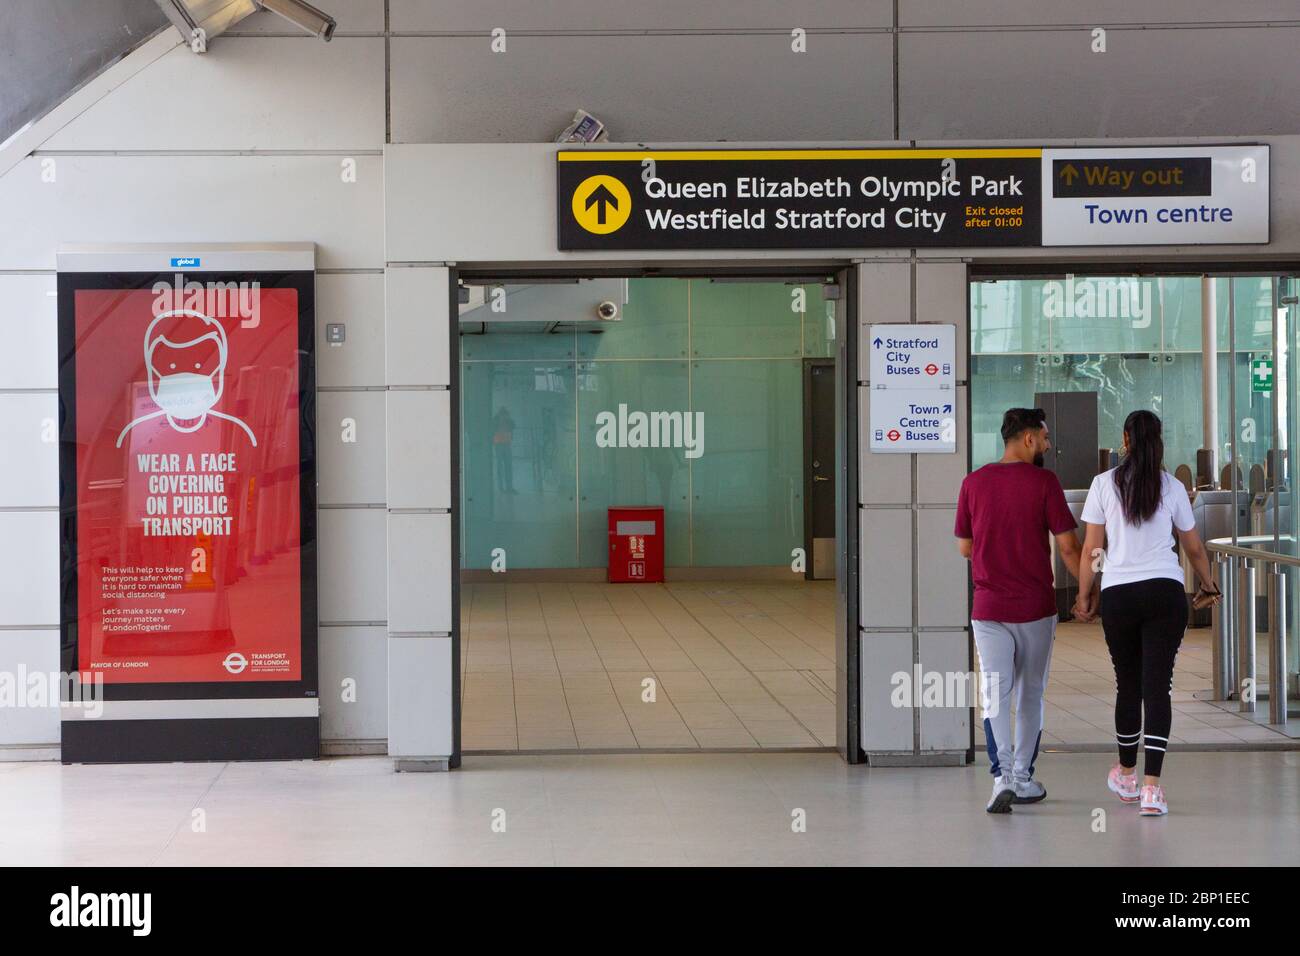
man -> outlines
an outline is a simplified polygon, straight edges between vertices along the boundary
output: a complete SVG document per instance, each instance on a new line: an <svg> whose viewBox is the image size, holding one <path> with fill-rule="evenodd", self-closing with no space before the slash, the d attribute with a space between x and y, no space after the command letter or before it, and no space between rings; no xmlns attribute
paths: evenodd
<svg viewBox="0 0 1300 956"><path fill-rule="evenodd" d="M1043 409L1012 408L1005 413L1001 429L1005 452L1001 460L983 467L964 478L959 495L955 528L959 552L971 561L975 590L971 621L980 661L984 727L995 785L986 809L991 813L1009 813L1013 803L1034 803L1046 797L1046 789L1032 777L1043 723L1043 702L1057 617L1049 535L1054 536L1065 566L1077 579L1082 550L1074 533L1076 526L1056 474L1041 466L1051 445ZM1017 711L1015 745L1012 740L1010 706L1013 692Z"/></svg>

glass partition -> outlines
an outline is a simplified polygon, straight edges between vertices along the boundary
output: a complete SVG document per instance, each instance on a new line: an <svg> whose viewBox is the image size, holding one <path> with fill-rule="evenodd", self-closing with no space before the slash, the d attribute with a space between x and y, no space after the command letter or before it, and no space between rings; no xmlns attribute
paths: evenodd
<svg viewBox="0 0 1300 956"><path fill-rule="evenodd" d="M471 302L461 305L462 568L488 569L495 548L505 548L509 568L605 567L608 543L606 509L613 505L662 505L665 509L668 566L789 566L792 549L803 546L803 359L835 355L834 303L824 300L821 283L663 278L604 278L471 287ZM684 440L638 448L627 427L632 415L654 412L681 416L670 423ZM615 306L617 320L596 320L601 302Z"/></svg>
<svg viewBox="0 0 1300 956"><path fill-rule="evenodd" d="M1094 460L1090 475L1101 468L1096 451L1121 446L1122 423L1129 412L1146 407L1161 416L1165 428L1165 466L1171 473L1184 464L1195 477L1198 449L1204 448L1202 278L1198 276L1074 276L1048 278L977 280L970 285L972 467L977 467L1001 457L1000 420L1006 407L1034 405L1036 395L1082 392L1096 394L1097 434L1081 434L1079 421L1054 421L1054 443L1084 444ZM1217 390L1216 473L1205 491L1230 491L1233 459L1239 476L1235 522L1229 500L1218 507L1212 520L1206 498L1206 537L1237 537L1258 552L1256 677L1267 687L1276 623L1268 606L1268 552L1291 554L1300 535L1300 514L1292 504L1293 458L1300 444L1300 381L1293 363L1300 346L1297 312L1298 283L1295 277L1245 274L1213 278L1215 337L1213 352ZM1300 569L1287 569L1286 675L1294 708L1300 667Z"/></svg>
<svg viewBox="0 0 1300 956"><path fill-rule="evenodd" d="M1120 448L1123 419L1134 409L1147 408L1161 416L1165 426L1166 464L1170 472L1185 464L1195 475L1197 450L1203 446L1201 277L1197 276L1079 276L973 281L970 296L971 353L972 463L975 468L1001 456L1000 419L1006 407L1032 405L1036 393L1091 392L1097 395L1097 435L1069 436L1098 448ZM1232 408L1235 399L1238 466L1247 489L1253 468L1258 478L1266 468L1273 427L1271 397L1252 385L1252 369L1272 355L1272 276L1215 277L1217 343L1215 353L1218 400L1217 463L1219 470L1232 459ZM1235 326L1235 347L1229 348L1229 324Z"/></svg>

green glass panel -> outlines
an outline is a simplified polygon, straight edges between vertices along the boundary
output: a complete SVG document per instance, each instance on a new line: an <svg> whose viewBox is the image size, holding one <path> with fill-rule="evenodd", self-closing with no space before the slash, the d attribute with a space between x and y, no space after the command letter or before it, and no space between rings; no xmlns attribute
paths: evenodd
<svg viewBox="0 0 1300 956"><path fill-rule="evenodd" d="M1272 352L1273 296L1272 277L1235 277L1233 281L1233 296L1235 304L1236 346L1238 350L1265 352ZM1217 289L1217 309L1220 340L1226 350L1228 279L1219 279Z"/></svg>
<svg viewBox="0 0 1300 956"><path fill-rule="evenodd" d="M691 356L702 358L791 358L801 355L803 313L795 310L797 299L793 294L798 287L781 283L735 282L716 282L704 279L690 281Z"/></svg>
<svg viewBox="0 0 1300 956"><path fill-rule="evenodd" d="M574 369L570 363L514 362L462 362L461 373L464 567L488 568L494 548L505 548L508 568L577 567L575 482Z"/></svg>
<svg viewBox="0 0 1300 956"><path fill-rule="evenodd" d="M1097 352L1148 353L1161 351L1161 326L1158 313L1159 292L1156 279L1119 276L1086 277L1078 275L1072 279L1047 280L1041 283L1042 309L1052 322L1052 351L1064 353Z"/></svg>
<svg viewBox="0 0 1300 956"><path fill-rule="evenodd" d="M560 325L567 320L571 321L587 303L582 300L578 285L508 284L486 288L484 303L460 313L460 342L462 359L492 361L550 359L574 359L575 331L571 325Z"/></svg>
<svg viewBox="0 0 1300 956"><path fill-rule="evenodd" d="M1157 284L1155 300L1157 307L1157 316L1163 316L1164 351L1192 352L1199 353L1201 349L1201 279L1196 276L1162 277ZM1223 340L1226 344L1226 335Z"/></svg>
<svg viewBox="0 0 1300 956"><path fill-rule="evenodd" d="M807 357L835 357L837 331L835 302L825 300L823 296L823 288L821 284L811 284L798 287L803 289L805 294L805 311L803 315L803 355Z"/></svg>
<svg viewBox="0 0 1300 956"><path fill-rule="evenodd" d="M1042 309L1042 282L1008 280L973 282L970 287L971 354L1046 353L1050 347L1050 321Z"/></svg>
<svg viewBox="0 0 1300 956"><path fill-rule="evenodd" d="M1169 361L1142 356L1071 354L1042 359L1034 356L976 356L972 358L971 396L972 408L972 455L975 468L1002 456L1001 418L1007 408L1032 406L1036 392L1095 392L1098 397L1098 435L1090 437L1097 447L1120 448L1124 418L1135 409L1149 409L1161 416L1165 426L1167 466L1171 471L1179 464L1195 465L1195 452L1200 443L1200 371L1198 358L1181 355ZM1057 422L1054 442L1089 440L1070 431L1069 423Z"/></svg>
<svg viewBox="0 0 1300 956"><path fill-rule="evenodd" d="M688 280L665 278L637 278L626 280L626 303L622 305L622 318L618 321L580 329L576 337L580 360L640 359L685 359L688 347ZM621 286L624 280L616 280Z"/></svg>
<svg viewBox="0 0 1300 956"><path fill-rule="evenodd" d="M803 546L803 504L802 365L800 361L700 361L692 364L692 392L695 410L704 414L704 454L692 462L692 494L694 510L694 564L698 566L789 566L792 549Z"/></svg>
<svg viewBox="0 0 1300 956"><path fill-rule="evenodd" d="M602 414L635 426L634 413L679 413L679 429L683 429L689 408L688 366L684 361L619 361L584 363L577 368L580 493L580 567L606 567L608 542L607 510L612 506L663 506L665 510L665 561L668 566L688 566L690 546L689 470L683 447L609 447L608 437L618 443L619 429L602 433ZM638 442L650 442L649 431L639 436L628 428L621 437ZM667 437L685 439L684 429Z"/></svg>

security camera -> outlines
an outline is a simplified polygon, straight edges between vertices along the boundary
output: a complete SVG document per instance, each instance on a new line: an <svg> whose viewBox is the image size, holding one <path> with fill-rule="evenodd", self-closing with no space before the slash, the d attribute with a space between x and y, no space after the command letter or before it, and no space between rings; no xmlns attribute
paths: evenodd
<svg viewBox="0 0 1300 956"><path fill-rule="evenodd" d="M597 317L604 321L612 321L617 319L619 314L619 307L614 301L606 300L599 303L596 308Z"/></svg>

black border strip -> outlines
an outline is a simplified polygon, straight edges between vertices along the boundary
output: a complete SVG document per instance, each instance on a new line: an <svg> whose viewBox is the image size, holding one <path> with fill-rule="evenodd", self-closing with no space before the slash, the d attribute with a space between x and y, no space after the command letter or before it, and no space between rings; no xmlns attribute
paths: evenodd
<svg viewBox="0 0 1300 956"><path fill-rule="evenodd" d="M317 756L319 744L319 717L287 717L278 718L145 719L141 720L82 719L63 722L62 731L62 763L84 763L258 760L286 760Z"/></svg>
<svg viewBox="0 0 1300 956"><path fill-rule="evenodd" d="M460 505L461 475L460 361L461 357L459 326L459 272L454 266L448 269L449 318L448 325L449 351L449 433L450 505L451 631L452 752L449 759L449 770L461 766L462 750L462 706L463 694L461 668L461 509Z"/></svg>
<svg viewBox="0 0 1300 956"><path fill-rule="evenodd" d="M153 272L59 272L57 280L60 434L60 611L61 669L68 674L78 671L77 480L75 294L78 290L132 290L152 287L155 282L172 283L176 274L201 282L259 281L264 288L292 288L298 292L300 561L300 653L302 678L298 681L178 682L121 684L103 683L104 700L152 700L316 698L319 692L317 628L318 618L316 489L315 326L315 272L278 270L232 272L169 270ZM169 720L164 722L175 729L193 721ZM69 726L75 722L63 722L65 747ZM120 721L126 725L143 725L149 721ZM184 749L178 738L176 753Z"/></svg>

